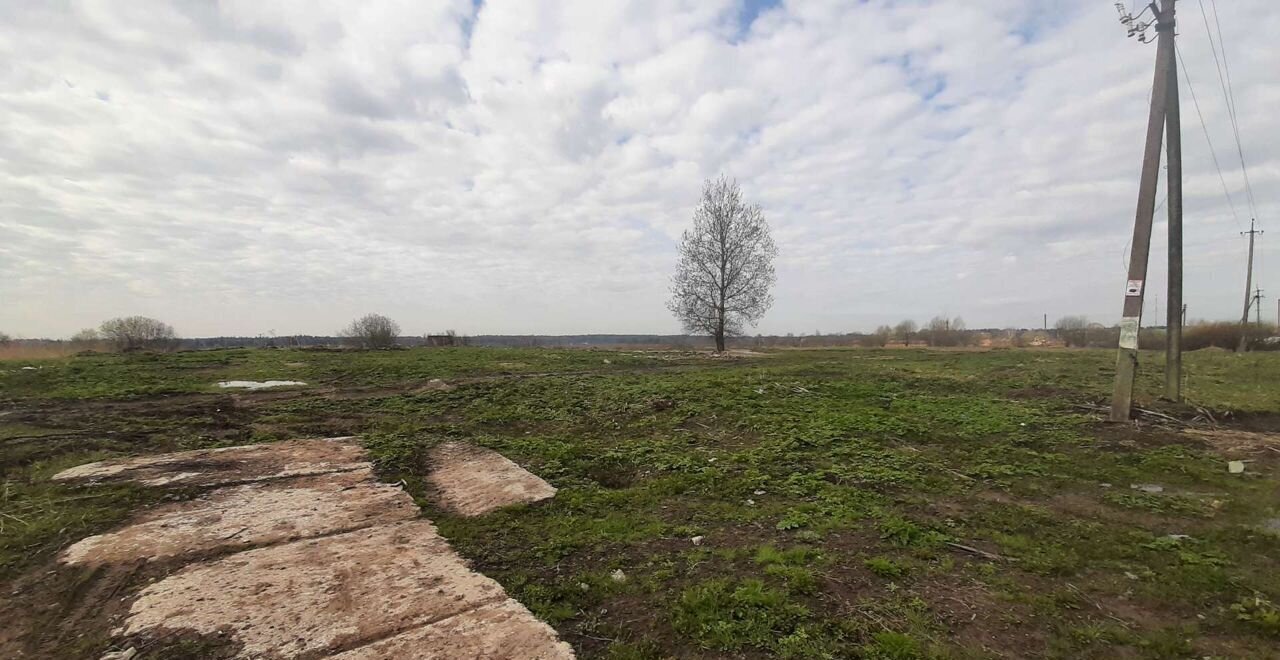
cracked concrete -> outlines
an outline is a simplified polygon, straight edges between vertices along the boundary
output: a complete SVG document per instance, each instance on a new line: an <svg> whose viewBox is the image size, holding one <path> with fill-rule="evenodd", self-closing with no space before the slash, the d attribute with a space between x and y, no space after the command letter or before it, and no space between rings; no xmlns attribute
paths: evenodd
<svg viewBox="0 0 1280 660"><path fill-rule="evenodd" d="M67 548L59 558L67 564L94 564L198 555L311 537L414 518L420 513L410 497L398 487L376 482L368 468L351 471L255 483L219 489L194 500L157 506L143 513L122 529L87 538Z"/></svg>
<svg viewBox="0 0 1280 660"><path fill-rule="evenodd" d="M568 660L574 657L571 647L491 579L471 569L400 488L375 481L362 449L348 438L295 441L93 463L59 473L55 479L97 482L131 480L150 485L221 486L193 500L162 505L141 513L123 528L83 540L67 549L61 557L65 563L93 565L164 558L207 559L190 563L140 590L116 636L123 637L190 631L204 635L226 635L240 645L239 658L339 657L347 660L488 658ZM441 482L460 509L471 512L553 496L555 489L494 452L452 443L444 450ZM516 480L515 488L494 488L505 480Z"/></svg>

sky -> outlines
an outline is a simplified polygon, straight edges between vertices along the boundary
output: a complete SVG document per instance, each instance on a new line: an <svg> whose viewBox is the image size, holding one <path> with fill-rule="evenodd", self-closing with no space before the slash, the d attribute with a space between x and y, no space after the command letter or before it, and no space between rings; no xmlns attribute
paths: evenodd
<svg viewBox="0 0 1280 660"><path fill-rule="evenodd" d="M665 306L679 244L705 180L724 173L764 210L779 249L774 306L752 333L847 333L907 319L962 316L969 327L1034 327L1068 314L1113 324L1120 316L1156 47L1128 38L1107 0L636 1L422 0L346 2L0 0L0 331L22 337L64 337L114 316L140 314L167 320L182 336L332 334L364 312L386 313L409 335L453 329L465 334L675 333L680 328ZM1272 0L1231 0L1216 3L1255 208L1249 206L1228 111L1201 9L1213 24L1213 0L1181 0L1178 41L1205 125L1183 86L1187 305L1190 318L1238 319L1244 296L1244 229L1257 209L1264 318L1274 319L1280 283L1280 75L1280 6ZM1166 226L1161 206L1152 247L1146 324L1163 318ZM1222 166L1221 180L1206 142L1206 129Z"/></svg>

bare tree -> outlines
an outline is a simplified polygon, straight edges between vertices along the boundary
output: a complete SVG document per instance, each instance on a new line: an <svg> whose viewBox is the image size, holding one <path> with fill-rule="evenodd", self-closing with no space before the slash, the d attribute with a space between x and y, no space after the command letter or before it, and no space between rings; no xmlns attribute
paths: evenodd
<svg viewBox="0 0 1280 660"><path fill-rule="evenodd" d="M969 338L965 330L964 320L958 317L953 320L942 316L938 316L931 319L927 325L920 333L928 342L930 346L938 347L953 346L958 346L966 343Z"/></svg>
<svg viewBox="0 0 1280 660"><path fill-rule="evenodd" d="M745 203L736 182L722 176L705 182L700 203L694 214L692 229L684 231L680 248L680 261L672 281L669 308L689 333L708 333L714 338L717 352L725 350L725 336L740 335L748 324L754 326L773 304L770 290L776 279L772 261L778 253L760 206Z"/></svg>
<svg viewBox="0 0 1280 660"><path fill-rule="evenodd" d="M69 342L74 346L83 350L90 348L102 341L101 333L96 328L87 328L79 331L70 337Z"/></svg>
<svg viewBox="0 0 1280 660"><path fill-rule="evenodd" d="M367 348L381 349L393 347L400 332L400 326L390 318L379 314L369 314L353 321L347 328L341 331L340 335L351 339L362 347Z"/></svg>
<svg viewBox="0 0 1280 660"><path fill-rule="evenodd" d="M895 336L903 341L905 346L909 347L912 336L917 332L918 328L916 322L909 320L903 320L895 326L894 331Z"/></svg>
<svg viewBox="0 0 1280 660"><path fill-rule="evenodd" d="M131 316L111 319L102 323L98 331L101 339L107 341L117 350L125 352L147 349L167 349L173 347L177 337L173 327L156 319L142 316Z"/></svg>
<svg viewBox="0 0 1280 660"><path fill-rule="evenodd" d="M863 343L864 346L875 347L885 347L892 336L894 330L889 326L885 325L881 325L870 335L868 335Z"/></svg>
<svg viewBox="0 0 1280 660"><path fill-rule="evenodd" d="M1059 336L1068 347L1084 347L1088 345L1088 330L1090 326L1090 320L1084 316L1066 316L1056 320L1055 327Z"/></svg>

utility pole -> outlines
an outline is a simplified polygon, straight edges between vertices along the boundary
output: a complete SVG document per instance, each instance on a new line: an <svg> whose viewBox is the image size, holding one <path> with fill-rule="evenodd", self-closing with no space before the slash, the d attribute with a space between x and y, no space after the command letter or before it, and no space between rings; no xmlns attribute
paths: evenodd
<svg viewBox="0 0 1280 660"><path fill-rule="evenodd" d="M1162 141L1170 95L1169 81L1176 71L1173 67L1174 51L1175 0L1164 0L1162 9L1153 1L1149 9L1154 13L1157 36L1157 51L1149 117L1130 258L1120 330L1116 375L1110 418L1114 422L1128 421L1130 417L1133 389L1138 360L1138 339L1143 307L1152 228L1160 167ZM1141 34L1140 40L1145 40L1145 25L1135 24L1135 18L1125 15L1121 21L1129 27L1130 35ZM1170 168L1171 174L1181 172Z"/></svg>
<svg viewBox="0 0 1280 660"><path fill-rule="evenodd" d="M1255 241L1255 236L1264 232L1256 229L1256 219L1251 219L1250 231L1240 233L1249 237L1244 309L1242 314L1240 338L1237 352L1247 351L1247 331L1248 315L1254 295L1253 290L1252 277Z"/></svg>
<svg viewBox="0 0 1280 660"><path fill-rule="evenodd" d="M1168 266L1166 314L1165 398L1177 402L1182 402L1182 372L1183 284L1183 213L1182 152L1177 57L1170 61L1167 90L1168 100L1165 119L1167 146L1167 194ZM1171 14L1173 9L1171 0L1168 7Z"/></svg>
<svg viewBox="0 0 1280 660"><path fill-rule="evenodd" d="M1263 298L1262 291L1259 287L1255 292L1254 297L1254 305L1256 312L1256 324L1260 329L1262 324L1261 319L1261 299Z"/></svg>

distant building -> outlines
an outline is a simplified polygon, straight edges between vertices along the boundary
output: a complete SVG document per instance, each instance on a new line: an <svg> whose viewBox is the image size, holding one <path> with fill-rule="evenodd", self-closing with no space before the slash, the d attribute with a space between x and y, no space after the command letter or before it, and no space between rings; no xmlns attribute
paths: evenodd
<svg viewBox="0 0 1280 660"><path fill-rule="evenodd" d="M432 335L426 335L426 345L432 347L450 347L459 345L458 339L455 334Z"/></svg>

